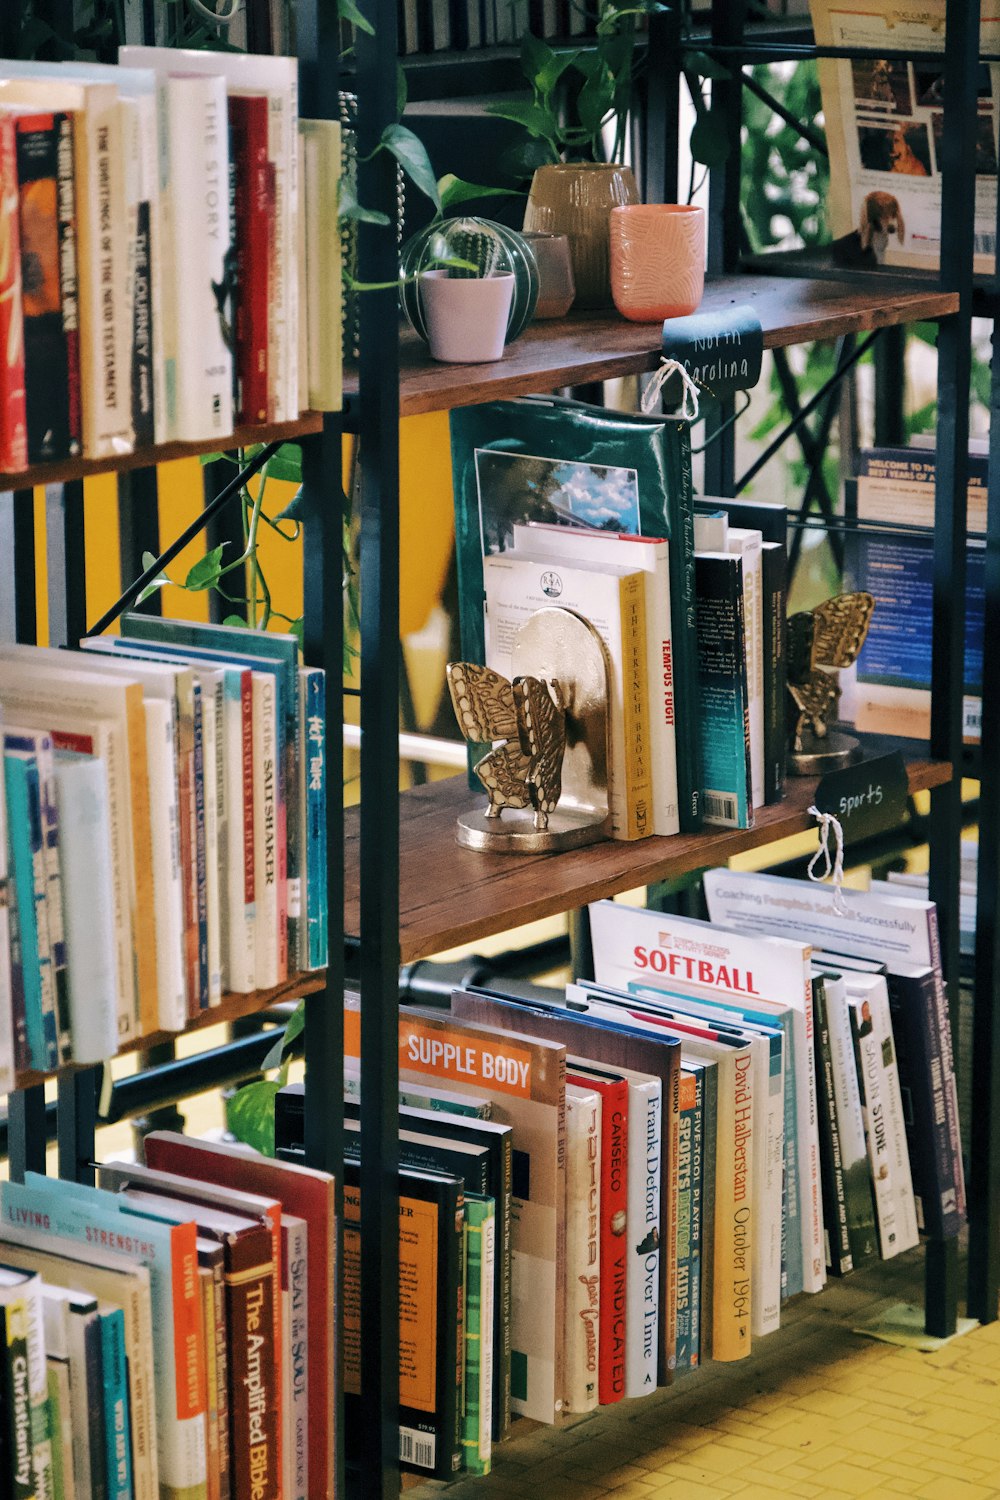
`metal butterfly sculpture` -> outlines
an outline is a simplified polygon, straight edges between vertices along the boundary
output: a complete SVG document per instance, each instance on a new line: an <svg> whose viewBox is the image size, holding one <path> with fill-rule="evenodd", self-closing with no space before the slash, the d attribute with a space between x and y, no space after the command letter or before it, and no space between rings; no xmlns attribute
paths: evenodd
<svg viewBox="0 0 1000 1500"><path fill-rule="evenodd" d="M836 719L842 689L834 671L851 665L856 661L865 640L875 603L873 596L865 591L833 596L810 611L796 614L788 618L788 690L796 714L791 746L795 753L808 752L811 740L826 741L831 723Z"/></svg>
<svg viewBox="0 0 1000 1500"><path fill-rule="evenodd" d="M466 739L472 742L502 741L474 766L489 796L488 818L499 818L504 809L534 809L534 829L545 832L549 815L559 803L566 738L565 708L558 681L547 682L532 676L516 677L512 682L489 668L468 662L448 663L447 678L456 717Z"/></svg>

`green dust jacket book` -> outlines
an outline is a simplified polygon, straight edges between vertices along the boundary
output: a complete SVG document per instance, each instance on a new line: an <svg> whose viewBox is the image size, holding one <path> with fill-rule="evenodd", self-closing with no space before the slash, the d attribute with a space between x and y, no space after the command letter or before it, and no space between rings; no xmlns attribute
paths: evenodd
<svg viewBox="0 0 1000 1500"><path fill-rule="evenodd" d="M695 622L694 535L689 424L672 417L619 412L554 397L531 397L457 409L450 414L462 649L464 658L485 664L483 557L510 548L515 523L542 522L668 539L673 657L664 667L673 675L680 830L691 831L699 826L699 758Z"/></svg>

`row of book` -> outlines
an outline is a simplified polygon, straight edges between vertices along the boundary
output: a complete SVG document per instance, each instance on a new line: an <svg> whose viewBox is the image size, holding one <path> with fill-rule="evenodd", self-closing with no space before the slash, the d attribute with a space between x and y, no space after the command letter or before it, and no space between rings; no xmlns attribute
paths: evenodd
<svg viewBox="0 0 1000 1500"><path fill-rule="evenodd" d="M240 425L291 421L304 409L337 409L341 392L341 290L337 198L341 164L339 123L298 119L295 58L125 46L120 66L0 60L0 241L7 249L0 270L0 472L73 457L111 459L156 442L224 440Z"/></svg>
<svg viewBox="0 0 1000 1500"><path fill-rule="evenodd" d="M0 1185L0 1484L20 1500L333 1500L335 1411L334 1294L337 1273L334 1177L234 1148L163 1132L146 1138L147 1166L111 1163L98 1167L96 1188L28 1174L24 1182Z"/></svg>
<svg viewBox="0 0 1000 1500"><path fill-rule="evenodd" d="M693 497L688 426L670 417L640 416L546 397L486 404L452 412L451 422L462 656L511 677L515 633L537 609L560 606L586 617L605 643L609 667L609 826L611 838L627 839L694 831L704 824L751 828L757 808L782 800L787 738L786 678L787 510L780 504Z"/></svg>
<svg viewBox="0 0 1000 1500"><path fill-rule="evenodd" d="M537 37L552 40L593 35L595 19L588 6L569 0L424 0L397 0L397 21L400 52L404 54L463 50L497 45L518 46L527 30Z"/></svg>
<svg viewBox="0 0 1000 1500"><path fill-rule="evenodd" d="M325 966L327 953L325 814L325 684L323 671L301 667L294 635L199 625L136 614L124 617L121 636L89 640L75 653L15 645L0 646L0 706L4 747L4 867L11 894L0 915L0 1088L10 1091L20 1070L52 1071L67 1062L98 1063L146 1034L183 1030L189 1019L220 1003L224 993L272 989L294 972Z"/></svg>
<svg viewBox="0 0 1000 1500"><path fill-rule="evenodd" d="M708 1361L739 1361L780 1324L787 1299L917 1244L919 1232L953 1237L966 1214L954 1064L933 904L904 887L873 882L869 891L842 893L805 882L718 869L703 877L710 922L602 901L590 909L595 979L524 997L472 986L455 992L447 1009L403 1006L399 1025L401 1190L406 1200L436 1202L442 1246L467 1194L491 1200L493 1299L481 1277L473 1292L481 1361L492 1358L492 1391L479 1384L468 1431L469 1375L463 1374L460 1269L428 1271L419 1282L426 1306L411 1305L420 1261L401 1230L402 1455L435 1452L438 1478L461 1467L483 1473L483 1418L492 1400L492 1440L505 1436L510 1411L545 1422L651 1392ZM421 1319L440 1331L435 1410L420 1407L412 1347ZM349 994L344 1017L348 1069L348 1139L355 1143L360 1001ZM294 1155L302 1143L302 1092L293 1088L278 1100L277 1141Z"/></svg>

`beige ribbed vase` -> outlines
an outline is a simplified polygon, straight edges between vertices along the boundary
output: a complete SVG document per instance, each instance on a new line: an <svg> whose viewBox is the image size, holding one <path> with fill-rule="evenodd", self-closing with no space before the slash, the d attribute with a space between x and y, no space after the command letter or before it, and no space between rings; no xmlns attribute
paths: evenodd
<svg viewBox="0 0 1000 1500"><path fill-rule="evenodd" d="M566 234L570 243L576 292L574 307L584 309L610 308L612 304L610 286L609 224L612 207L639 202L639 195L631 167L611 164L578 163L545 165L535 170L524 220L524 230Z"/></svg>

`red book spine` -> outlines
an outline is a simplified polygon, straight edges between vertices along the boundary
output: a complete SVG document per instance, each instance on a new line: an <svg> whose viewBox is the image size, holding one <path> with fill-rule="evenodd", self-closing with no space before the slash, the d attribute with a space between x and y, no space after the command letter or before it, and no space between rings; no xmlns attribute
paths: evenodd
<svg viewBox="0 0 1000 1500"><path fill-rule="evenodd" d="M274 208L268 194L268 99L263 96L232 96L229 100L230 137L234 180L234 234L237 288L235 302L235 361L237 385L237 420L243 424L265 423L272 416L268 398L268 293L270 222Z"/></svg>
<svg viewBox="0 0 1000 1500"><path fill-rule="evenodd" d="M17 472L28 464L20 244L15 129L13 116L0 112L0 471Z"/></svg>
<svg viewBox="0 0 1000 1500"><path fill-rule="evenodd" d="M625 1079L600 1079L590 1075L574 1075L568 1068L566 1081L599 1091L602 1098L600 1265L599 1354L598 1394L601 1405L619 1401L624 1397L626 1380L627 1180L628 1085Z"/></svg>

